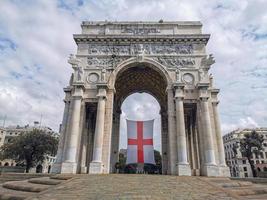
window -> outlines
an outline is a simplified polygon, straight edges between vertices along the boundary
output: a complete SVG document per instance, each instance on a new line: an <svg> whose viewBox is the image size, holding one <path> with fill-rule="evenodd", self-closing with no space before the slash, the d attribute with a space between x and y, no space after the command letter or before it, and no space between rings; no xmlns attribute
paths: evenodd
<svg viewBox="0 0 267 200"><path fill-rule="evenodd" d="M259 164L260 163L259 160L256 160L256 164Z"/></svg>
<svg viewBox="0 0 267 200"><path fill-rule="evenodd" d="M253 161L255 160L250 161L252 162L252 164L256 163Z"/></svg>
<svg viewBox="0 0 267 200"><path fill-rule="evenodd" d="M246 160L241 161L244 163L242 164L246 164Z"/></svg>
<svg viewBox="0 0 267 200"><path fill-rule="evenodd" d="M263 152L260 152L260 157L263 158L264 158Z"/></svg>
<svg viewBox="0 0 267 200"><path fill-rule="evenodd" d="M261 163L264 164L264 160L262 160Z"/></svg>
<svg viewBox="0 0 267 200"><path fill-rule="evenodd" d="M258 153L257 155L256 153L255 156L258 160L259 156Z"/></svg>
<svg viewBox="0 0 267 200"><path fill-rule="evenodd" d="M248 177L248 173L244 173L244 176L247 177Z"/></svg>
<svg viewBox="0 0 267 200"><path fill-rule="evenodd" d="M247 167L242 168L245 170L243 171L247 171Z"/></svg>

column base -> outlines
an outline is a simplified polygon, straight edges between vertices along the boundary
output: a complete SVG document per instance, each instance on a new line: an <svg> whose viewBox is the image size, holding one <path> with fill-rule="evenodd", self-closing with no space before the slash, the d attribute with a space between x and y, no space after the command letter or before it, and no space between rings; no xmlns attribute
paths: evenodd
<svg viewBox="0 0 267 200"><path fill-rule="evenodd" d="M73 162L63 162L62 165L61 169L61 173L69 173L76 174L77 172L77 163Z"/></svg>
<svg viewBox="0 0 267 200"><path fill-rule="evenodd" d="M86 174L87 172L87 168L88 167L84 166L82 167L81 168L81 174Z"/></svg>
<svg viewBox="0 0 267 200"><path fill-rule="evenodd" d="M52 165L51 172L52 173L57 174L61 173L61 169L62 165L61 163L55 163Z"/></svg>
<svg viewBox="0 0 267 200"><path fill-rule="evenodd" d="M230 177L230 170L228 166L219 166L219 176L224 177Z"/></svg>
<svg viewBox="0 0 267 200"><path fill-rule="evenodd" d="M89 174L102 174L102 163L100 162L91 162L89 168Z"/></svg>
<svg viewBox="0 0 267 200"><path fill-rule="evenodd" d="M177 172L178 176L189 176L193 175L191 173L191 169L189 164L177 164Z"/></svg>
<svg viewBox="0 0 267 200"><path fill-rule="evenodd" d="M218 166L214 165L204 165L203 170L203 174L201 175L208 176L213 176L218 177L219 175L219 170Z"/></svg>

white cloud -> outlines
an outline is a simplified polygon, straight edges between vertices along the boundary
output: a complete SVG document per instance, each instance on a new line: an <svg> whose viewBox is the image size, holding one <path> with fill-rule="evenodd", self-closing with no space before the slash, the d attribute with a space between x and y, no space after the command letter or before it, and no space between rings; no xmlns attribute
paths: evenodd
<svg viewBox="0 0 267 200"><path fill-rule="evenodd" d="M208 53L214 53L216 63L211 70L214 76L216 85L221 88L220 99L220 110L223 129L229 131L239 126L243 127L252 125L266 126L267 120L267 58L266 54L267 44L267 14L265 10L267 2L263 0L248 1L228 0L224 1L216 0L212 1L198 0L194 1L180 0L150 0L146 1L136 0L122 0L64 1L42 0L38 1L30 0L21 1L17 0L5 0L0 2L0 108L0 120L7 113L7 124L26 124L39 119L42 113L44 117L44 122L56 130L62 118L64 94L62 88L66 86L72 70L66 61L69 54L75 52L76 47L72 37L72 33L80 33L80 24L82 20L160 20L200 20L203 24L203 32L212 34L208 46ZM131 108L124 112L129 118L143 117L142 108L155 108L153 104L144 104L139 100L134 99L130 101Z"/></svg>

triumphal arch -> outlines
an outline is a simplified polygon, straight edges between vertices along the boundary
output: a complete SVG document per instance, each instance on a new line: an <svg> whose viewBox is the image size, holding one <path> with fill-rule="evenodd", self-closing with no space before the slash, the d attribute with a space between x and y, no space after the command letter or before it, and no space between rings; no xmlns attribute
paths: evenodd
<svg viewBox="0 0 267 200"><path fill-rule="evenodd" d="M61 131L57 160L53 167L53 173L87 173L91 174L112 173L119 154L119 134L121 105L126 97L136 92L146 92L154 96L159 102L161 109L162 168L162 174L184 175L229 176L229 170L225 163L225 159L218 110L218 101L217 97L219 90L214 87L212 77L209 73L210 66L215 62L213 56L206 53L206 46L210 35L201 33L202 24L198 22L160 22L132 22L86 21L82 23L82 33L73 35L77 46L77 54L70 56L68 61L71 65L74 71L71 77L68 87L64 88L65 96L65 107Z"/></svg>

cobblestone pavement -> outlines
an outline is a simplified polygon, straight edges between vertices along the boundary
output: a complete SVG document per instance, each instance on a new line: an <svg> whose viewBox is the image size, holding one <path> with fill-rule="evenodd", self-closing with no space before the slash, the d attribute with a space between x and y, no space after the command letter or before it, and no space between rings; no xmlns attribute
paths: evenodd
<svg viewBox="0 0 267 200"><path fill-rule="evenodd" d="M214 200L212 199L221 200L226 200L235 199L222 189L211 184L203 178L199 177L185 177L171 176L149 175L117 175L76 175L73 179L66 182L53 188L40 193L35 197L30 199L38 200L42 200L46 199L53 200L99 199L169 199L190 200L197 199Z"/></svg>

